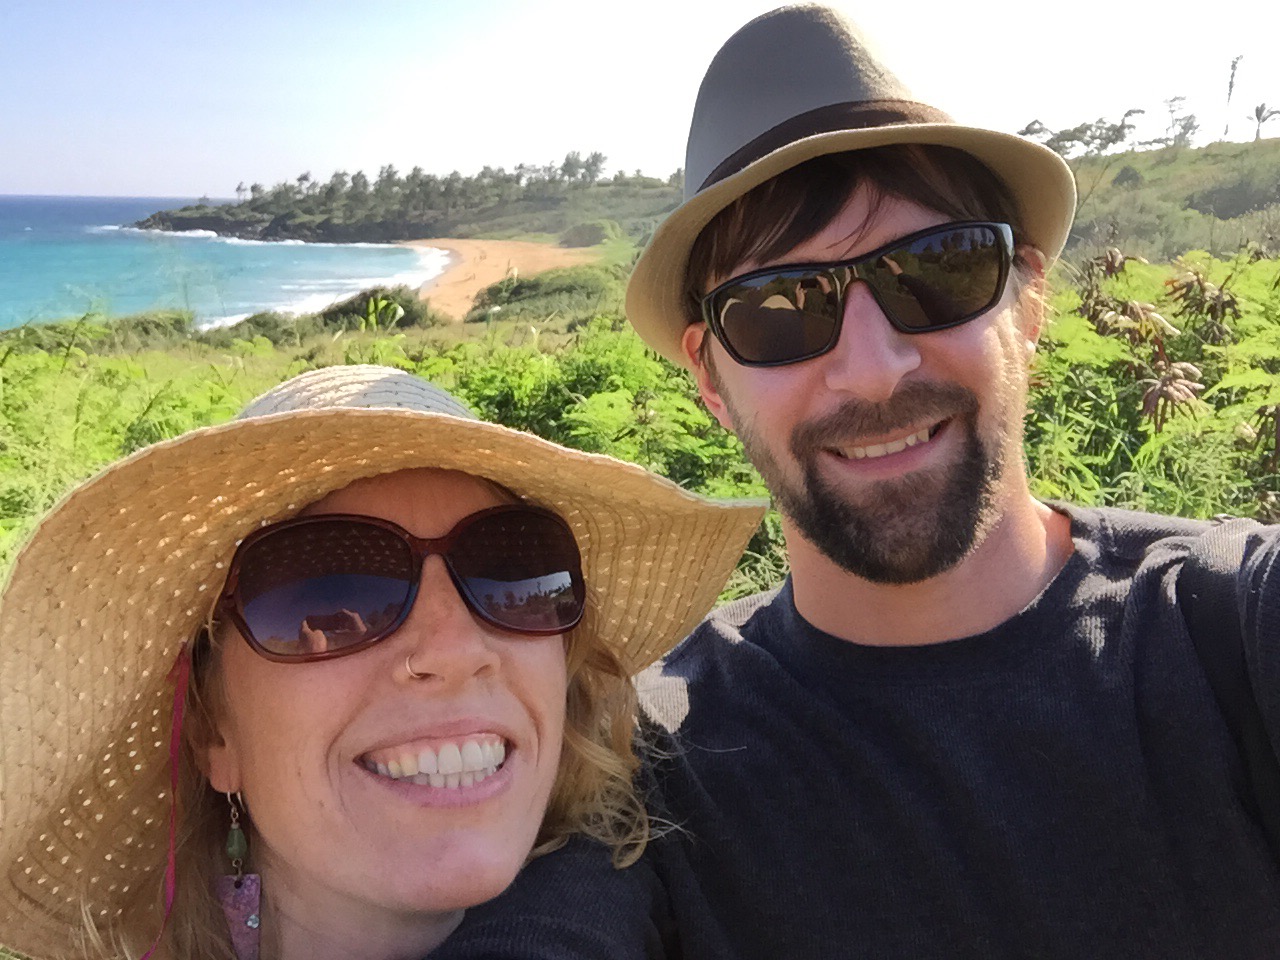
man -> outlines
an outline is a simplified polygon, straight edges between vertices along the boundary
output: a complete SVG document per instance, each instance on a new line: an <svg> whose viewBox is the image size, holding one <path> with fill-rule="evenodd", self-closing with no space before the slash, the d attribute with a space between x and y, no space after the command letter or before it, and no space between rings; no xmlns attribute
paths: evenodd
<svg viewBox="0 0 1280 960"><path fill-rule="evenodd" d="M572 848L531 863L511 893L469 919L445 956L877 957L1267 957L1280 955L1280 873L1249 805L1241 759L1192 646L1174 592L1183 559L1206 525L1116 511L1045 505L1030 497L1021 446L1028 368L1041 329L1043 274L1066 240L1075 198L1069 170L1049 151L1013 137L960 125L908 95L852 28L829 9L787 7L747 24L715 57L700 91L689 142L686 202L662 225L634 271L627 314L650 346L692 369L708 408L742 440L782 513L792 574L781 590L719 610L641 684L647 713L665 740L653 765L653 812L668 827L633 868L610 872L590 849ZM1245 649L1265 720L1280 735L1280 532L1264 528L1250 536L1239 580ZM996 53L956 49L957 68L1001 71Z"/></svg>

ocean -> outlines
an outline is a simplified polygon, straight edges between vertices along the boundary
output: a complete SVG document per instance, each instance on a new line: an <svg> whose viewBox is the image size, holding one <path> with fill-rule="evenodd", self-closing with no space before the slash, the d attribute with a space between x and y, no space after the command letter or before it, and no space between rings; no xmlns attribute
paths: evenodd
<svg viewBox="0 0 1280 960"><path fill-rule="evenodd" d="M158 211L195 202L188 198L109 198L0 196L0 330L35 321L76 317L90 311L119 315L161 308L191 309L199 326L227 324L264 310L309 312L377 284L419 285L443 272L449 257L443 249L415 249L383 244L332 244L247 241L201 232L181 234L138 230L128 225Z"/></svg>

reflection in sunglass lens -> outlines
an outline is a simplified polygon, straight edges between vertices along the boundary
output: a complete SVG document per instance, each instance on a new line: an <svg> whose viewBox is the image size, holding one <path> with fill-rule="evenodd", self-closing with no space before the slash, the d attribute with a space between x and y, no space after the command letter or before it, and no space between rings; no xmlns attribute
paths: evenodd
<svg viewBox="0 0 1280 960"><path fill-rule="evenodd" d="M989 227L966 227L921 237L899 249L883 254L868 266L868 280L873 283L884 308L903 327L920 330L951 325L986 308L997 294L1002 266L999 244L995 230Z"/></svg>
<svg viewBox="0 0 1280 960"><path fill-rule="evenodd" d="M578 571L580 562L576 544L570 532L550 516L532 513L509 513L478 519L450 552L448 561L460 588L475 609L492 622L516 630L554 631L576 621L581 614L584 592Z"/></svg>
<svg viewBox="0 0 1280 960"><path fill-rule="evenodd" d="M359 522L336 520L284 528L256 542L241 563L238 585L242 614L256 641L267 651L282 656L305 656L339 650L359 643L384 631L400 616L413 589L414 563L409 544L389 530Z"/></svg>
<svg viewBox="0 0 1280 960"><path fill-rule="evenodd" d="M742 284L721 302L719 317L724 335L746 361L768 361L774 358L807 356L823 351L829 344L836 329L834 320L838 311L838 294L830 278L825 276L779 274Z"/></svg>

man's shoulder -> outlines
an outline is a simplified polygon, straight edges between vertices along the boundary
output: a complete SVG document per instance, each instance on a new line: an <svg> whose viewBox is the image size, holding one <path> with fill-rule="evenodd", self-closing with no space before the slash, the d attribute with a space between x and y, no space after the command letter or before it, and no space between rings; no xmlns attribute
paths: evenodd
<svg viewBox="0 0 1280 960"><path fill-rule="evenodd" d="M687 657L700 655L719 648L724 644L736 645L749 637L756 629L766 629L767 622L775 620L779 605L788 602L785 596L787 584L739 598L717 607L679 644L665 658L671 662Z"/></svg>
<svg viewBox="0 0 1280 960"><path fill-rule="evenodd" d="M1066 515L1072 520L1074 534L1083 533L1096 539L1109 539L1119 544L1131 543L1147 543L1174 536L1182 537L1199 535L1210 525L1210 521L1200 520L1123 508L1087 506L1051 501L1047 504L1053 509Z"/></svg>
<svg viewBox="0 0 1280 960"><path fill-rule="evenodd" d="M1184 553L1198 539L1216 526L1215 520L1195 519L1114 507L1088 507L1058 502L1048 502L1049 507L1071 518L1072 534L1078 545L1081 541L1094 543L1113 556L1141 560L1153 552L1168 549L1178 554ZM1257 525L1249 524L1261 539L1280 539L1280 526L1260 521ZM1229 516L1221 515L1216 520L1230 520Z"/></svg>
<svg viewBox="0 0 1280 960"><path fill-rule="evenodd" d="M746 677L758 681L762 672L774 669L772 660L753 639L762 632L785 629L786 611L791 602L787 583L777 588L737 599L715 609L682 641L662 659L640 673L635 679L642 710L647 717L673 733L682 727L690 709L690 686L697 686L701 697L717 696L716 691L733 690L743 685Z"/></svg>
<svg viewBox="0 0 1280 960"><path fill-rule="evenodd" d="M1089 507L1052 502L1048 506L1070 518L1072 538L1077 551L1092 555L1091 559L1104 566L1134 567L1153 560L1161 563L1178 559L1184 555L1192 543L1211 527L1212 522L1115 507Z"/></svg>

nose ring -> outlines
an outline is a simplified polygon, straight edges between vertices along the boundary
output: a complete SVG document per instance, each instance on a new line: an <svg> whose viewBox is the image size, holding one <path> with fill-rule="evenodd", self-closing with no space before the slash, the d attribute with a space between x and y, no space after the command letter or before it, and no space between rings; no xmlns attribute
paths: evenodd
<svg viewBox="0 0 1280 960"><path fill-rule="evenodd" d="M431 674L428 672L419 673L412 667L411 659L412 655L406 655L405 664L407 672L410 678L419 680L427 678Z"/></svg>

